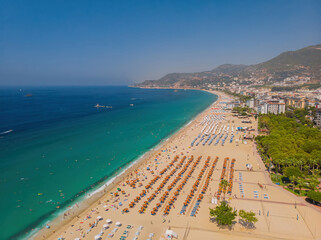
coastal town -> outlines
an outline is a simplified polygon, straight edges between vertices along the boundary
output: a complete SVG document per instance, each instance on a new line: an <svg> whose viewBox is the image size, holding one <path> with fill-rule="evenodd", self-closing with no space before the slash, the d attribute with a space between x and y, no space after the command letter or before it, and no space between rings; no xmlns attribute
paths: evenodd
<svg viewBox="0 0 321 240"><path fill-rule="evenodd" d="M218 88L214 87L214 89L221 90L232 94L236 96L240 96L244 100L243 102L239 100L226 103L226 107L229 109L242 106L246 106L254 110L258 114L269 114L267 113L278 114L285 113L286 110L301 109L305 109L314 110L313 113L310 111L307 117L314 123L316 127L321 128L321 87L313 90L306 89L302 89L295 91L271 91L271 88L260 88L248 86L243 86L233 85L228 87L222 88Z"/></svg>
<svg viewBox="0 0 321 240"><path fill-rule="evenodd" d="M321 11L321 0L219 1L155 1L151 0L95 1L27 1L1 0L0 75L0 209L2 217L0 224L0 240L321 240Z"/></svg>

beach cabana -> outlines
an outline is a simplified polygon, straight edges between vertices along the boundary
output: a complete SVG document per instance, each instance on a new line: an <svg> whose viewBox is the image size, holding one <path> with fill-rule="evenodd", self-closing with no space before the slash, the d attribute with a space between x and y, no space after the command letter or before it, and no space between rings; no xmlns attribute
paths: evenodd
<svg viewBox="0 0 321 240"><path fill-rule="evenodd" d="M121 226L121 223L120 222L116 222L115 225L119 227Z"/></svg>

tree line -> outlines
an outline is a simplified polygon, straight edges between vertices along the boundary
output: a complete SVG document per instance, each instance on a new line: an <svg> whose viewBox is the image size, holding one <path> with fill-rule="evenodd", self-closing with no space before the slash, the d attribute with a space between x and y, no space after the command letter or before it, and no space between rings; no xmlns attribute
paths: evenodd
<svg viewBox="0 0 321 240"><path fill-rule="evenodd" d="M294 112L295 118L289 117L286 114L276 115L271 114L267 115L261 115L259 119L259 128L268 129L270 135L264 136L259 135L255 138L258 145L258 149L267 167L272 170L272 172L280 176L283 181L286 177L290 182L292 191L299 187L299 193L301 196L301 189L309 189L315 192L320 182L319 181L321 169L321 132L305 122L302 116L303 112Z"/></svg>

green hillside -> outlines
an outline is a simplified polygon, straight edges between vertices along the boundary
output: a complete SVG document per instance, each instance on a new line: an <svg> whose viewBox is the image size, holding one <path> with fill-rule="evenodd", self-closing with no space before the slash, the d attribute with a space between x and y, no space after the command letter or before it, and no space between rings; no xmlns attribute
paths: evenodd
<svg viewBox="0 0 321 240"><path fill-rule="evenodd" d="M265 84L270 84L288 77L295 76L301 76L310 77L314 84L321 82L321 44L307 47L294 51L290 51L282 53L278 56L268 61L259 64L247 66L248 65L241 65L225 64L213 69L214 70L192 73L170 73L157 80L147 80L134 86L141 87L198 87L212 84L221 86L232 83L236 79L240 79L240 83L245 84L252 84L249 79L254 76L257 78L265 78Z"/></svg>

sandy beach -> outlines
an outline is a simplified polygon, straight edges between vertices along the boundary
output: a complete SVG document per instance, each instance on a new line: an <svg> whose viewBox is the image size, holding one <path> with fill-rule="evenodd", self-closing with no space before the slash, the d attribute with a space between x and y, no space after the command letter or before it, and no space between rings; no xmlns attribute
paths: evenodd
<svg viewBox="0 0 321 240"><path fill-rule="evenodd" d="M244 135L251 136L257 133L257 123L253 116L247 120L252 123L245 123L229 111L222 110L223 102L228 101L232 98L220 92L212 92L219 96L218 100L170 138L148 153L101 192L91 199L87 199L79 208L71 210L51 223L49 229L45 228L39 231L32 239L62 239L71 240L78 239L157 239L165 239L165 232L169 229L178 234L178 239L321 239L321 212L296 197L280 187L272 183L256 150L255 143L251 140L243 140ZM243 210L256 212L258 220L254 229L248 229L238 222L238 216L235 223L231 229L218 227L209 215L209 208L215 208L214 199L223 199L224 195L219 189L219 184L221 177L231 182L232 186L229 193L225 196L230 205L237 210ZM216 144L217 138L207 134L201 142L201 136L211 129L206 127L206 122L211 116L215 116L222 120L217 121L217 130L225 128L229 133L223 146L222 141L224 137ZM237 127L255 129L251 132L237 131ZM252 165L252 170L248 170L246 164ZM231 142L232 126L234 136ZM197 199L201 200L198 206Z"/></svg>

